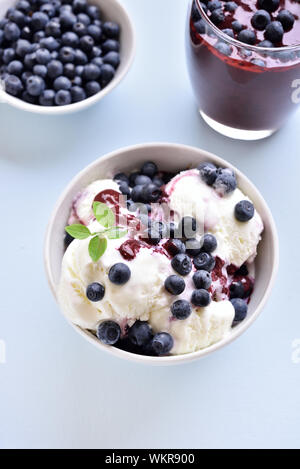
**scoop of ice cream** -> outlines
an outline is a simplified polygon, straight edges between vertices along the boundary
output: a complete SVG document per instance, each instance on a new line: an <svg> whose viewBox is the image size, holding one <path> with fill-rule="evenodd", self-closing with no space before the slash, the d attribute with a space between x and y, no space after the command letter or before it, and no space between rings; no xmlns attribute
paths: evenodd
<svg viewBox="0 0 300 469"><path fill-rule="evenodd" d="M238 189L224 196L220 196L214 188L206 184L200 177L198 170L183 171L170 181L164 190L169 197L170 209L174 211L179 220L185 216L191 216L196 218L199 234L208 231L215 235L218 243L217 250L213 253L222 259L228 264L233 264L239 267L247 261L252 261L256 255L257 250L257 246L261 238L261 234L263 230L263 223L260 216L256 210L253 219L246 223L239 222L235 217L234 212L236 204L242 200L251 200Z"/></svg>
<svg viewBox="0 0 300 469"><path fill-rule="evenodd" d="M170 333L174 340L174 346L172 350L172 354L183 354L188 353L205 348L223 339L230 332L235 314L234 309L230 301L222 301L220 302L211 302L210 305L204 308L194 308L193 312L189 318L183 321L176 320L170 321L166 315L164 310L158 311L151 315L150 322L152 326L155 330L163 330Z"/></svg>
<svg viewBox="0 0 300 469"><path fill-rule="evenodd" d="M74 240L65 253L62 265L62 271L58 294L59 302L68 318L74 323L83 328L96 330L99 321L106 319L114 320L119 323L131 325L138 319L147 321L152 310L165 307L169 311L167 294L164 289L164 281L171 271L170 261L166 256L145 247L141 248L133 260L127 261L122 257L118 249L126 238L118 240L109 240L107 250L97 263L92 262L88 250L89 239L82 241ZM108 275L110 268L115 264L120 262L127 264L131 272L131 278L125 285L119 286L110 282ZM86 287L93 282L97 282L105 286L105 296L100 302L94 303L89 301L86 296ZM89 227L93 231L99 230L99 223L95 222Z"/></svg>

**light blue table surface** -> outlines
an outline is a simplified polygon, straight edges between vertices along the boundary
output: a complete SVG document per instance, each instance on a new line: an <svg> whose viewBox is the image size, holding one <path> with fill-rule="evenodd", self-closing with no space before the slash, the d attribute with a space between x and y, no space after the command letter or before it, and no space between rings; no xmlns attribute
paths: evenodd
<svg viewBox="0 0 300 469"><path fill-rule="evenodd" d="M130 73L117 89L96 106L82 113L54 118L27 114L1 104L0 109L0 183L1 243L0 362L2 345L6 344L6 364L0 364L0 448L156 448L254 448L300 448L300 359L295 340L300 338L299 279L300 255L296 245L299 241L300 133L300 114L295 114L285 127L270 139L254 143L244 143L227 139L210 130L198 115L185 66L184 37L187 0L122 0L135 24L137 39L137 56ZM70 180L79 170L103 154L124 146L151 141L179 142L209 150L233 163L248 175L261 191L272 209L278 227L281 249L280 272L271 298L257 322L235 343L199 362L170 368L152 368L116 359L100 352L77 335L63 319L48 288L43 265L43 239L48 219L58 196Z"/></svg>

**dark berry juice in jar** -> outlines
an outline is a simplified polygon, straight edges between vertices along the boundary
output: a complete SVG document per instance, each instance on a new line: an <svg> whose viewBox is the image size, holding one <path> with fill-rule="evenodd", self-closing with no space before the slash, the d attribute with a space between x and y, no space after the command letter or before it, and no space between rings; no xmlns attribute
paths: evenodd
<svg viewBox="0 0 300 469"><path fill-rule="evenodd" d="M201 116L206 122L217 131L229 137L247 140L254 140L267 137L280 128L291 114L295 111L300 100L300 4L295 0L243 0L228 1L216 0L206 1L194 0L189 7L187 34L187 58L189 73Z"/></svg>

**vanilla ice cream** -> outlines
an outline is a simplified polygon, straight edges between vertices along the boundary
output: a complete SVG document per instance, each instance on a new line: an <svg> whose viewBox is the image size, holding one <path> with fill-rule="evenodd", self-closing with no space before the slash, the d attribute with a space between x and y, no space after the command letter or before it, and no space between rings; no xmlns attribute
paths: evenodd
<svg viewBox="0 0 300 469"><path fill-rule="evenodd" d="M206 184L201 178L198 169L180 172L163 189L163 198L178 221L187 216L197 219L197 236L199 240L204 233L210 232L217 240L217 247L213 255L215 259L215 266L211 274L212 283L208 290L211 296L210 304L200 307L192 304L191 314L184 320L175 319L171 314L172 304L177 300L183 300L190 303L195 286L194 276L196 269L194 262L189 272L184 276L185 288L179 295L169 293L164 284L169 276L178 274L171 262L173 256L167 248L169 239L161 235L161 240L154 243L145 241L140 231L128 229L126 237L119 239L109 239L105 253L96 263L92 261L88 249L90 238L83 240L74 240L67 249L63 258L61 278L58 293L58 299L62 309L69 320L84 329L96 332L99 325L105 320L113 321L119 325L125 338L129 328L137 321L147 321L154 333L166 332L172 336L174 342L170 354L184 354L208 347L224 338L230 333L235 316L235 308L230 300L232 285L238 282L252 286L254 279L238 269L246 263L252 267L263 229L263 225L260 215L255 211L253 218L246 223L239 222L235 216L235 206L242 200L250 200L239 189L222 196L212 187ZM130 213L123 202L116 201L120 191L118 183L110 179L94 181L74 199L68 224L79 223L89 227L92 233L101 231L101 227L95 219L92 208L94 200L106 200L104 196L110 195L109 206L116 204L124 216L119 220L121 225L125 223L126 219L138 218L138 211L134 214ZM127 265L131 273L130 279L123 285L115 285L109 277L110 268L119 263ZM103 286L106 293L100 301L90 301L87 296L87 287L95 282ZM128 244L131 256L124 255L124 247ZM152 217L157 221L156 215L159 211L153 210ZM247 296L249 302L251 291Z"/></svg>

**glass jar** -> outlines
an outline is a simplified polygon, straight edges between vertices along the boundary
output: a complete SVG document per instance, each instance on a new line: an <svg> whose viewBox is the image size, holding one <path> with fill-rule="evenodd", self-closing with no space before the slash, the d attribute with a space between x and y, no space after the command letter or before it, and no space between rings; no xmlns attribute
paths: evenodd
<svg viewBox="0 0 300 469"><path fill-rule="evenodd" d="M187 63L190 77L201 115L207 124L220 133L229 137L245 140L255 140L268 137L281 127L287 119L297 108L300 101L300 45L271 48L252 46L241 42L224 33L212 23L202 8L199 0L194 0L189 7L187 31Z"/></svg>

